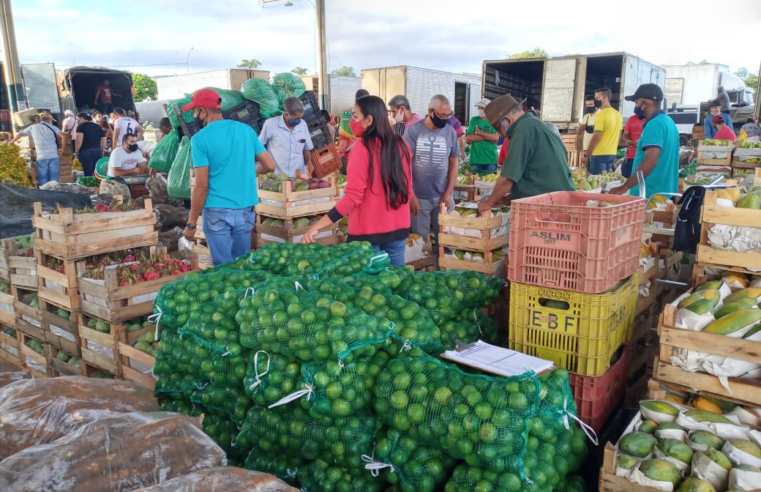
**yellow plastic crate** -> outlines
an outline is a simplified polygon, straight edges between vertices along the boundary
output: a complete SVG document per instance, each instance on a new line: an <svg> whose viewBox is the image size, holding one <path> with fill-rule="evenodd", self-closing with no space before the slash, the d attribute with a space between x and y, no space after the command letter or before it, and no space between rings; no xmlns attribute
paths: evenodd
<svg viewBox="0 0 761 492"><path fill-rule="evenodd" d="M629 341L632 335L638 288L636 273L604 294L586 294L512 282L510 289L509 332L509 348L530 355L553 361L556 365L583 376L599 376L604 374L609 367L611 358L618 348ZM566 303L562 306L547 306L549 300Z"/></svg>

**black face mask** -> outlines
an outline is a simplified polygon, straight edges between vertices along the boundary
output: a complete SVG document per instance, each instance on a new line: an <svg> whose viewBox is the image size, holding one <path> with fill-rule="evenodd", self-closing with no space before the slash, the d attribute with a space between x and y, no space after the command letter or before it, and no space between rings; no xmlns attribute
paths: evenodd
<svg viewBox="0 0 761 492"><path fill-rule="evenodd" d="M130 152L134 152L138 150L138 145L136 144L130 144L132 145L127 145L127 147Z"/></svg>
<svg viewBox="0 0 761 492"><path fill-rule="evenodd" d="M199 112L199 116L194 116L194 119L195 123L199 128L199 129L204 127L205 125L203 118L200 117L200 113Z"/></svg>
<svg viewBox="0 0 761 492"><path fill-rule="evenodd" d="M449 120L443 119L438 117L434 111L430 116L432 124L433 124L436 128L441 129L445 127L448 121Z"/></svg>
<svg viewBox="0 0 761 492"><path fill-rule="evenodd" d="M590 114L594 113L597 108L595 107L591 107L585 106L584 109L584 114Z"/></svg>
<svg viewBox="0 0 761 492"><path fill-rule="evenodd" d="M600 100L596 100L596 98L594 102L595 108L600 108L602 104L602 101Z"/></svg>

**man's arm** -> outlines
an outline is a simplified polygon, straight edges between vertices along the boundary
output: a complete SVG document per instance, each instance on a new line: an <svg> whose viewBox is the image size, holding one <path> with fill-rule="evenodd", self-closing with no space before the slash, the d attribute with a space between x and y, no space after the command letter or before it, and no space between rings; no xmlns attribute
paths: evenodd
<svg viewBox="0 0 761 492"><path fill-rule="evenodd" d="M637 168L637 171L642 171L645 178L649 175L656 166L661 152L661 147L650 147L645 150L645 157ZM637 174L633 173L631 177L621 186L615 188L610 191L611 194L622 194L628 191L634 186L638 184Z"/></svg>
<svg viewBox="0 0 761 492"><path fill-rule="evenodd" d="M120 129L118 125L114 125L113 135L112 139L114 148L118 147L119 143L118 144L118 139L120 131Z"/></svg>
<svg viewBox="0 0 761 492"><path fill-rule="evenodd" d="M458 175L459 165L458 158L450 156L449 158L448 175L447 179L448 179L447 187L443 195L442 195L440 203L444 203L449 208L451 199Z"/></svg>
<svg viewBox="0 0 761 492"><path fill-rule="evenodd" d="M195 184L191 194L191 206L188 218L188 223L196 226L207 198L209 189L209 169L207 165L203 167L197 167L193 168L195 173ZM196 228L192 230L185 228L185 237L191 241L195 239L195 234Z"/></svg>
<svg viewBox="0 0 761 492"><path fill-rule="evenodd" d="M140 170L139 166L132 169L126 170L119 168L111 168L113 169L113 173L115 177L119 177L126 176L135 175L139 174Z"/></svg>
<svg viewBox="0 0 761 492"><path fill-rule="evenodd" d="M583 162L586 162L592 154L597 145L598 144L602 134L602 132L595 131L590 142L588 146L588 150L586 151L586 155L583 159Z"/></svg>
<svg viewBox="0 0 761 492"><path fill-rule="evenodd" d="M276 167L274 159L270 155L266 150L256 154L255 160L256 159L255 167L258 174L266 174L270 172L274 172Z"/></svg>
<svg viewBox="0 0 761 492"><path fill-rule="evenodd" d="M463 160L466 156L465 151L465 136L461 134L458 138L458 144L460 151L460 156Z"/></svg>
<svg viewBox="0 0 761 492"><path fill-rule="evenodd" d="M76 134L75 147L75 153L79 154L81 146L83 142L83 133L78 133Z"/></svg>
<svg viewBox="0 0 761 492"><path fill-rule="evenodd" d="M105 154L107 145L107 139L105 136L101 138L100 143L102 152Z"/></svg>
<svg viewBox="0 0 761 492"><path fill-rule="evenodd" d="M499 135L496 133L479 132L479 136L483 139L482 140L491 142L496 143L499 139Z"/></svg>
<svg viewBox="0 0 761 492"><path fill-rule="evenodd" d="M500 176L497 181L491 195L489 197L478 204L478 208L479 214L491 209L500 200L507 194L510 192L515 182L507 178Z"/></svg>
<svg viewBox="0 0 761 492"><path fill-rule="evenodd" d="M137 129L137 140L143 140L143 138L145 131L141 125L138 125L136 131Z"/></svg>
<svg viewBox="0 0 761 492"><path fill-rule="evenodd" d="M311 152L308 150L304 149L303 153L305 169L306 169L308 175L311 176L314 170L314 167L311 160Z"/></svg>

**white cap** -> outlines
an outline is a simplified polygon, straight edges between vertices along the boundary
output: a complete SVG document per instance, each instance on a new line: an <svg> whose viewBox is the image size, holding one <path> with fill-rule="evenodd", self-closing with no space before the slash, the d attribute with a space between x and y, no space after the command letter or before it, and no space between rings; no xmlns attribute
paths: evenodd
<svg viewBox="0 0 761 492"><path fill-rule="evenodd" d="M491 100L486 98L483 98L478 102L476 106L485 108L487 105L491 103Z"/></svg>
<svg viewBox="0 0 761 492"><path fill-rule="evenodd" d="M64 114L68 116L74 116L74 114L72 110L68 109L64 111Z"/></svg>

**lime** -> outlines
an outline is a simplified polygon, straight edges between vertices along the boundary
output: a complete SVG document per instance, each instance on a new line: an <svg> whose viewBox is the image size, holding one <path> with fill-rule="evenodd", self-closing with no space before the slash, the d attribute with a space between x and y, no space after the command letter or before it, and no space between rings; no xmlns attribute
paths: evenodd
<svg viewBox="0 0 761 492"><path fill-rule="evenodd" d="M407 411L407 415L411 423L419 423L423 421L425 417L425 408L420 404L417 403L410 405Z"/></svg>
<svg viewBox="0 0 761 492"><path fill-rule="evenodd" d="M512 473L502 473L499 477L497 482L500 488L505 492L519 492L522 486L522 482L518 476Z"/></svg>
<svg viewBox="0 0 761 492"><path fill-rule="evenodd" d="M407 394L403 391L396 391L391 395L390 402L391 406L397 409L404 409L408 404L408 398Z"/></svg>
<svg viewBox="0 0 761 492"><path fill-rule="evenodd" d="M490 443L495 441L497 437L497 427L490 423L485 423L480 426L479 432L479 437L482 442Z"/></svg>
<svg viewBox="0 0 761 492"><path fill-rule="evenodd" d="M445 387L440 387L436 389L434 395L434 399L442 406L446 405L449 400L452 396L452 392L449 388Z"/></svg>
<svg viewBox="0 0 761 492"><path fill-rule="evenodd" d="M456 438L461 438L464 434L464 430L461 424L456 421L449 422L448 429L449 435L450 435Z"/></svg>
<svg viewBox="0 0 761 492"><path fill-rule="evenodd" d="M343 391L343 387L340 383L336 382L330 382L325 389L326 396L330 399L335 399L340 397Z"/></svg>
<svg viewBox="0 0 761 492"><path fill-rule="evenodd" d="M525 411L528 407L528 400L524 394L520 393L511 393L508 398L508 407L513 410L520 411Z"/></svg>
<svg viewBox="0 0 761 492"><path fill-rule="evenodd" d="M473 453L473 444L470 440L464 439L460 439L457 443L457 448L461 455L467 456Z"/></svg>
<svg viewBox="0 0 761 492"><path fill-rule="evenodd" d="M485 420L489 419L492 416L493 410L492 406L484 402L476 404L474 409L476 414L480 419Z"/></svg>
<svg viewBox="0 0 761 492"><path fill-rule="evenodd" d="M409 430L411 426L409 421L403 413L395 413L392 418L392 426L397 429L403 431Z"/></svg>
<svg viewBox="0 0 761 492"><path fill-rule="evenodd" d="M351 414L352 410L352 406L348 401L341 399L337 399L332 402L331 409L334 414L340 416L347 416Z"/></svg>
<svg viewBox="0 0 761 492"><path fill-rule="evenodd" d="M330 311L333 316L338 317L342 317L346 315L347 309L345 304L339 301L334 301L330 306Z"/></svg>
<svg viewBox="0 0 761 492"><path fill-rule="evenodd" d="M405 373L401 373L394 376L393 383L396 388L402 390L406 389L410 386L411 378L409 374Z"/></svg>

